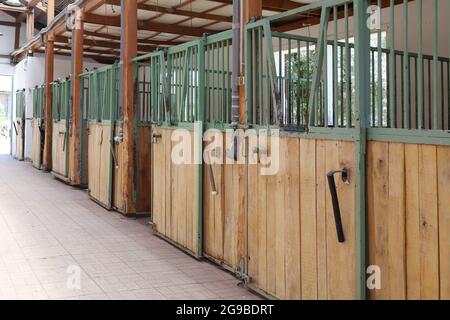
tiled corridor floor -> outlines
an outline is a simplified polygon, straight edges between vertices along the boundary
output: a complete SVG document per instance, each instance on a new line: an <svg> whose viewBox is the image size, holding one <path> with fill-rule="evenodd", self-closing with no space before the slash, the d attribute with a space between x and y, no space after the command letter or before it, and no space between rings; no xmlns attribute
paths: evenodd
<svg viewBox="0 0 450 320"><path fill-rule="evenodd" d="M238 285L238 280L210 263L197 261L153 235L148 225L138 220L125 218L117 213L107 211L90 201L86 192L65 185L55 180L48 174L37 171L28 163L19 163L6 156L0 156L0 299L255 299L256 297Z"/></svg>

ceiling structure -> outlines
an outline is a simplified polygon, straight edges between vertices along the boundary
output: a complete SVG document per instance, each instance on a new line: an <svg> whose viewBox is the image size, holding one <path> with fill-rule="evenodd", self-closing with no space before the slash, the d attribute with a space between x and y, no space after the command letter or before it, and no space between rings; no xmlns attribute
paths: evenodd
<svg viewBox="0 0 450 320"><path fill-rule="evenodd" d="M207 34L213 34L232 28L232 0L138 0L138 54L143 54L161 48L168 47L192 40ZM56 0L56 13L60 12L55 18L50 27L44 28L41 33L51 33L55 42L55 54L66 55L71 55L71 32L67 30L65 26L64 9L71 3L79 4L84 10L84 52L86 57L91 57L99 61L112 62L118 60L120 56L121 12L120 0L87 0L83 1L65 0ZM315 1L307 0L263 0L263 16L269 16L295 8ZM41 37L36 36L21 48L12 53L13 58L17 60L31 50L35 52L42 52L46 49ZM28 0L28 3L35 6L36 24L45 25L46 1L34 0ZM23 12L15 15L23 18Z"/></svg>

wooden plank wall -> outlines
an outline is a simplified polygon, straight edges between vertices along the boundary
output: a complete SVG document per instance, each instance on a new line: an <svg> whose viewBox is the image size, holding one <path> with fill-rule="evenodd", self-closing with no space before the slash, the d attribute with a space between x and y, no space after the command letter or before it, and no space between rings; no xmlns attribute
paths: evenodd
<svg viewBox="0 0 450 320"><path fill-rule="evenodd" d="M16 145L15 158L20 161L23 161L24 159L24 153L23 142L24 136L23 127L16 122L17 135L16 138ZM16 132L14 131L13 131L14 133Z"/></svg>
<svg viewBox="0 0 450 320"><path fill-rule="evenodd" d="M152 161L153 192L152 201L152 218L156 231L192 253L196 253L197 235L197 214L195 208L195 173L196 167L193 165L176 165L171 162L171 153L173 144L171 140L172 129L161 129L157 128L152 130L156 135L161 134L162 138L153 144Z"/></svg>
<svg viewBox="0 0 450 320"><path fill-rule="evenodd" d="M260 175L261 164L249 166L248 226L249 262L248 270L252 285L275 297L283 299L355 299L355 183L351 177L349 185L344 184L338 176L336 180L346 242L341 244L337 240L331 199L326 179L327 172L345 167L355 170L355 146L353 142L328 141L301 139L297 137L280 137L280 165L278 174L271 176Z"/></svg>
<svg viewBox="0 0 450 320"><path fill-rule="evenodd" d="M89 180L88 164L89 154L89 131L88 122L87 120L83 120L83 130L84 130L82 138L82 145L83 149L81 151L83 159L82 160L83 164L82 165L81 180L81 185L84 186L88 186Z"/></svg>
<svg viewBox="0 0 450 320"><path fill-rule="evenodd" d="M110 171L110 136L111 136L109 124L91 124L89 126L89 140L88 149L89 157L88 161L89 179L89 193L92 198L104 206L108 208L110 207L110 195L109 191Z"/></svg>
<svg viewBox="0 0 450 320"><path fill-rule="evenodd" d="M239 169L237 165L227 164L213 164L212 167L217 193L216 195L213 194L207 165L204 168L204 188L203 197L204 201L203 212L204 216L203 237L203 245L204 253L233 269L237 270L239 266L239 259L237 250L238 246L238 207L239 203L238 198L238 189ZM232 148L232 135L230 134L224 138L223 144L224 148L221 152L222 163L226 163L226 149Z"/></svg>
<svg viewBox="0 0 450 320"><path fill-rule="evenodd" d="M124 210L124 202L122 186L122 181L124 165L124 144L116 144L115 142L114 146L116 158L117 163L113 164L114 165L113 178L114 185L113 196L113 205L117 210L122 211ZM118 136L120 132L120 127L118 124L115 129L115 135Z"/></svg>
<svg viewBox="0 0 450 320"><path fill-rule="evenodd" d="M39 128L39 124L40 120L38 119L33 119L32 124L32 163L35 168L40 169L42 163L41 154L42 156L41 149L41 133Z"/></svg>
<svg viewBox="0 0 450 320"><path fill-rule="evenodd" d="M368 142L368 187L370 263L381 267L381 290L372 291L371 295L372 299L450 299L450 147L380 142Z"/></svg>
<svg viewBox="0 0 450 320"><path fill-rule="evenodd" d="M65 137L66 129L66 123L63 121L54 123L53 124L52 153L52 171L60 175L65 177L67 176L66 167L66 153L69 147L69 143L66 144Z"/></svg>
<svg viewBox="0 0 450 320"><path fill-rule="evenodd" d="M152 131L151 127L147 126L138 127L137 161L137 179L136 183L137 187L137 196L136 211L139 213L149 213L151 210L151 159Z"/></svg>

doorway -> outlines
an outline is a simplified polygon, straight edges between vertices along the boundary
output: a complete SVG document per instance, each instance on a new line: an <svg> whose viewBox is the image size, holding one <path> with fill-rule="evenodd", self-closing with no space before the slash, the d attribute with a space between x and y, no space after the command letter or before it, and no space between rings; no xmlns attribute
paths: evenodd
<svg viewBox="0 0 450 320"><path fill-rule="evenodd" d="M0 155L11 154L11 129L12 103L12 76L0 75Z"/></svg>

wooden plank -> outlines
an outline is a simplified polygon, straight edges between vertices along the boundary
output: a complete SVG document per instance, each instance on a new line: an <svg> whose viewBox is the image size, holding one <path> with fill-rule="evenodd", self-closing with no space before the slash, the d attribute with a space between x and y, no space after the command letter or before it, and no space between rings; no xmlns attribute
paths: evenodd
<svg viewBox="0 0 450 320"><path fill-rule="evenodd" d="M331 199L328 191L327 194L327 223L327 234L328 298L331 299L354 299L355 297L355 226L354 208L355 204L355 179L350 179L350 185L344 184L338 177L336 180L336 186L340 204L342 222L346 239L345 243L338 243L337 238ZM326 171L341 169L344 167L355 168L355 148L354 143L349 142L331 141L326 141L326 148L327 157L326 162Z"/></svg>
<svg viewBox="0 0 450 320"><path fill-rule="evenodd" d="M300 183L300 168L299 164L301 147L298 138L287 138L287 144L284 153L280 154L281 158L286 159L286 167L284 173L283 181L285 209L285 232L286 236L285 241L285 267L286 273L285 277L286 287L286 299L296 300L301 299L301 268L300 264L301 260L300 253L300 196L301 192Z"/></svg>
<svg viewBox="0 0 450 320"><path fill-rule="evenodd" d="M302 139L300 142L300 192L301 232L301 267L302 299L308 300L318 299L317 264L317 227L316 204L316 190L315 186L316 182L315 144L315 140L310 140Z"/></svg>
<svg viewBox="0 0 450 320"><path fill-rule="evenodd" d="M436 162L437 164L436 146L426 146L424 145L419 147L419 175L420 187L419 191L420 199L420 225L421 247L421 299L439 299L439 264L438 241L438 226L437 171Z"/></svg>
<svg viewBox="0 0 450 320"><path fill-rule="evenodd" d="M261 166L260 163L257 167L256 179L258 187L258 191L255 195L258 205L257 209L258 221L258 279L257 283L258 287L267 292L269 292L269 283L268 276L272 270L269 270L269 256L273 253L268 251L269 239L268 235L272 236L274 234L269 229L269 225L274 222L269 216L272 215L273 211L268 215L269 210L269 203L273 201L269 192L268 183L270 177L260 175L260 171Z"/></svg>
<svg viewBox="0 0 450 320"><path fill-rule="evenodd" d="M284 249L279 247L281 241L278 240L279 236L277 233L279 231L282 220L280 222L279 212L281 209L277 193L280 189L278 183L279 179L278 175L274 175L270 176L267 176L267 209L266 213L267 229L267 281L267 292L277 297L277 260L278 256L277 251ZM269 139L268 150L271 150L270 141Z"/></svg>
<svg viewBox="0 0 450 320"><path fill-rule="evenodd" d="M283 187L286 179L286 176L289 159L289 151L287 145L288 137L279 138L279 150L276 150L272 140L275 139L271 137L270 156L273 157L271 163L276 156L276 152L279 152L279 172L270 180L274 182L270 185L271 189L269 194L273 200L269 202L276 206L269 213L275 217L275 247L273 253L275 257L275 288L276 296L284 300L286 296L286 285L285 262L286 255L285 251L286 233L286 226L285 219L286 209L284 199L285 201L285 191Z"/></svg>
<svg viewBox="0 0 450 320"><path fill-rule="evenodd" d="M439 203L438 201L439 217L439 246L440 250L439 254L440 268L440 298L444 300L450 300L450 148L445 146L439 146L437 149L438 181L438 195Z"/></svg>
<svg viewBox="0 0 450 320"><path fill-rule="evenodd" d="M405 191L406 202L406 285L407 287L406 298L412 300L420 299L421 295L420 282L421 266L420 257L421 253L420 220L419 182L419 146L414 144L407 144L405 147L405 157L408 161L405 161L405 184L407 187Z"/></svg>
<svg viewBox="0 0 450 320"><path fill-rule="evenodd" d="M256 155L250 151L249 158L254 160L249 160L250 163L248 167L248 246L248 258L249 262L248 267L248 274L254 284L259 285L260 281L260 276L258 272L261 262L259 258L260 244L261 246L260 240L261 236L260 232L261 216L266 214L259 211L259 204L264 198L259 198L260 192L258 181L258 167ZM227 143L227 149L232 145L232 138L228 136ZM227 196L227 204L230 199L231 191ZM237 182L238 176L235 181ZM227 246L228 242L225 243Z"/></svg>
<svg viewBox="0 0 450 320"><path fill-rule="evenodd" d="M139 213L146 213L150 212L151 200L151 127L139 127L138 130L139 139L138 137L137 158L137 196L136 211Z"/></svg>
<svg viewBox="0 0 450 320"><path fill-rule="evenodd" d="M326 143L322 140L316 140L316 147L315 159L316 163L316 201L317 223L317 265L318 299L324 300L328 298L327 279L327 226L326 203L326 194L328 191L326 183L326 156L327 158L326 149Z"/></svg>
<svg viewBox="0 0 450 320"><path fill-rule="evenodd" d="M388 207L385 226L388 230L388 245L387 249L388 257L387 263L388 269L382 270L382 275L389 273L388 284L385 279L384 287L388 286L389 293L386 298L400 300L404 300L406 296L405 243L405 173L405 160L404 145L396 143L389 143L389 176L387 181L388 185L389 196ZM383 225L377 225L377 228L382 228Z"/></svg>
<svg viewBox="0 0 450 320"><path fill-rule="evenodd" d="M356 288L355 277L355 239L356 235L355 224L355 179L351 179L348 185L344 183L341 179L337 179L337 188L339 196L341 209L342 219L344 230L346 237L346 242L342 244L334 243L337 245L339 261L336 267L340 269L334 275L339 277L339 282L335 289L339 299L355 299L356 295L355 288ZM338 150L339 154L339 168L355 168L355 143L351 142L340 142Z"/></svg>

